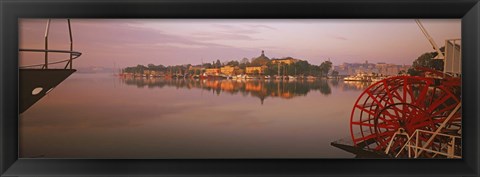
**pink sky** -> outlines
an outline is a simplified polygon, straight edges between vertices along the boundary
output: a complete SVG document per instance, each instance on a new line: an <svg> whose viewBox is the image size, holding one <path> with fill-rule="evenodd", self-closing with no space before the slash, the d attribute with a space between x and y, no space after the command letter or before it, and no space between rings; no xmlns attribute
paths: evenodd
<svg viewBox="0 0 480 177"><path fill-rule="evenodd" d="M83 53L81 57L73 63L75 67L97 66L114 67L114 63L119 67L133 66L139 64L146 65L150 63L167 65L186 64L199 64L203 62L239 60L245 57L249 59L260 55L261 50L265 50L265 54L271 58L292 57L306 60L314 64L319 64L329 58L336 65L346 62L363 62L367 60L372 63L381 62L400 64L411 64L421 53L433 51L431 46L413 19L366 19L362 20L346 19L207 19L200 20L193 19L71 19L74 41L74 49ZM19 42L20 48L43 48L43 37L47 19L20 19L19 24ZM439 46L443 46L445 39L461 38L461 19L426 19L421 21ZM66 19L54 19L51 24L49 45L51 49L69 49L68 30ZM34 57L34 63L42 63L42 56L38 55L22 54L20 58L20 65L31 64ZM52 55L53 58L64 58L67 56L58 56Z"/></svg>

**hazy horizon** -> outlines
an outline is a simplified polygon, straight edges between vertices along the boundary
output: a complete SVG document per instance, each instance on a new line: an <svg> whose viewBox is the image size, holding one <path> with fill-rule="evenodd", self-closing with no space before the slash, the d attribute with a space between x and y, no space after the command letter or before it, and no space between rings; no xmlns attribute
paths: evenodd
<svg viewBox="0 0 480 177"><path fill-rule="evenodd" d="M335 66L345 62L350 63L369 61L371 63L381 62L410 65L421 54L434 51L429 43L413 19L250 19L90 19L71 19L74 43L74 49L84 54L74 62L74 67L100 66L105 67L119 67L134 66L138 64L172 65L210 63L217 60L224 62L232 60L240 60L245 57L249 59L259 56L263 49L269 58L292 57L305 60L317 65L324 61L330 59ZM19 19L19 48L43 48L45 27L47 19ZM438 45L443 46L445 39L461 38L461 19L422 19L422 23ZM50 49L69 49L67 21L63 19L53 19L51 23L49 42ZM43 62L38 60L31 61L30 58L42 58L41 56L30 54L21 54L20 59L20 65ZM66 57L51 55L53 60Z"/></svg>

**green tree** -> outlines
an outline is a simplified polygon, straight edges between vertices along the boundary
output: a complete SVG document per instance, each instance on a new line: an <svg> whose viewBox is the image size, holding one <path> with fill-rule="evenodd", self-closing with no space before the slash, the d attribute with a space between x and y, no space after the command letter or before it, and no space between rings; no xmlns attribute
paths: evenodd
<svg viewBox="0 0 480 177"><path fill-rule="evenodd" d="M143 74L145 69L146 69L148 68L143 65L137 65L137 67L135 69L135 73L139 73Z"/></svg>
<svg viewBox="0 0 480 177"><path fill-rule="evenodd" d="M309 68L308 75L317 76L321 76L321 73L320 66L316 65L310 65Z"/></svg>
<svg viewBox="0 0 480 177"><path fill-rule="evenodd" d="M321 63L320 68L320 76L322 77L326 76L325 77L327 76L329 71L332 67L332 62L328 61L325 61Z"/></svg>
<svg viewBox="0 0 480 177"><path fill-rule="evenodd" d="M288 72L285 72L289 75L293 75L292 76L297 74L296 71L297 69L294 64L288 64L290 65L286 65L286 71Z"/></svg>
<svg viewBox="0 0 480 177"><path fill-rule="evenodd" d="M262 74L267 75L274 75L273 66L273 64L269 62L269 63L266 64L267 67L264 69L264 73Z"/></svg>
<svg viewBox="0 0 480 177"><path fill-rule="evenodd" d="M420 71L415 68L427 68L436 70L441 71L443 71L443 67L444 63L443 60L435 59L434 58L439 54L436 52L426 52L418 57L413 63L412 66L407 72L409 75L416 76L420 75L421 71ZM441 47L439 51L444 52L445 47Z"/></svg>
<svg viewBox="0 0 480 177"><path fill-rule="evenodd" d="M215 64L216 68L220 68L222 66L220 60L217 59L217 60Z"/></svg>
<svg viewBox="0 0 480 177"><path fill-rule="evenodd" d="M240 62L240 64L245 64L249 63L249 62L248 58L243 58Z"/></svg>
<svg viewBox="0 0 480 177"><path fill-rule="evenodd" d="M213 65L210 63L205 63L201 66L203 67L208 68L213 68Z"/></svg>
<svg viewBox="0 0 480 177"><path fill-rule="evenodd" d="M239 66L240 63L238 61L232 60L233 61L229 61L227 64L227 65L232 66Z"/></svg>
<svg viewBox="0 0 480 177"><path fill-rule="evenodd" d="M247 66L251 65L250 64L249 60L246 58L244 58L240 61L239 68L245 70Z"/></svg>
<svg viewBox="0 0 480 177"><path fill-rule="evenodd" d="M332 72L332 76L336 78L337 76L338 78L339 72L335 70L334 70Z"/></svg>
<svg viewBox="0 0 480 177"><path fill-rule="evenodd" d="M153 64L148 64L147 66L149 70L153 70L157 67Z"/></svg>
<svg viewBox="0 0 480 177"><path fill-rule="evenodd" d="M296 71L296 75L304 75L309 74L308 72L310 65L308 62L309 61L299 61L293 64Z"/></svg>

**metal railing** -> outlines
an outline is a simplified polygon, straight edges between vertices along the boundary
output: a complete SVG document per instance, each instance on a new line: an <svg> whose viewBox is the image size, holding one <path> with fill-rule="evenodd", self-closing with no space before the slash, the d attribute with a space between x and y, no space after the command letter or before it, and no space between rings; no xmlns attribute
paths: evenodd
<svg viewBox="0 0 480 177"><path fill-rule="evenodd" d="M461 153L455 151L455 149L462 149L460 148L456 148L455 146L457 142L461 142L462 137L447 134L439 133L423 130L418 129L410 136L404 132L395 132L394 137L401 136L405 136L408 138L406 142L402 147L395 155L396 158L398 158L402 152L407 151L408 158L418 158L421 154L421 153L425 152L434 153L433 157L439 155L444 156L448 158L462 158ZM438 150L430 149L419 143L419 138L420 134L424 135L428 134L434 137L444 139L448 139L447 145L442 147ZM390 150L390 145L385 152L387 155ZM391 143L393 141L393 137L392 139Z"/></svg>
<svg viewBox="0 0 480 177"><path fill-rule="evenodd" d="M67 62L64 68L64 69L68 69L66 68L72 69L73 67L73 60L81 56L82 52L74 51L73 48L73 38L70 19L67 19L69 32L70 46L70 50L50 50L49 47L48 42L50 25L51 19L48 19L45 31L44 38L44 49L19 49L19 52L35 52L44 53L44 63L42 64L36 64L24 66L20 66L20 68L32 68L42 66L42 69L48 69L49 65L63 63ZM54 62L49 62L49 53L64 53L69 54L69 58L67 59L62 60Z"/></svg>
<svg viewBox="0 0 480 177"><path fill-rule="evenodd" d="M424 152L434 153L434 156L440 155L444 156L448 158L462 158L461 152L456 152L455 150L457 149L461 151L461 144L459 148L455 148L457 142L461 142L461 137L459 136L452 135L441 133L440 132L446 125L447 123L453 116L461 107L461 102L455 108L438 128L434 132L425 130L417 129L410 135L402 129L399 129L392 137L385 151L385 154L389 154L392 145L396 136L406 136L407 138L405 143L395 155L395 157L399 157L402 152L406 150L410 159L412 156L412 150L413 152L414 158L417 158ZM447 147L443 146L438 149L439 150L429 149L430 144L433 143L435 138L445 140L449 140L446 145ZM419 140L420 132L423 135L431 135L425 143L420 143Z"/></svg>

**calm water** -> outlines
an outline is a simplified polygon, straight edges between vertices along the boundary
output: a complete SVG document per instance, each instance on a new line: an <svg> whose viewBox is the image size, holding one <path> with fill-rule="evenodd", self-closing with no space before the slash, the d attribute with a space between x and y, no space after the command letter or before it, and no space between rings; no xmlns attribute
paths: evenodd
<svg viewBox="0 0 480 177"><path fill-rule="evenodd" d="M349 118L353 103L366 86L340 81L328 80L284 82L272 81L234 81L228 80L216 81L174 80L138 78L124 79L105 74L74 74L20 116L20 157L73 158L351 158L355 156L331 146L331 142L349 136Z"/></svg>

